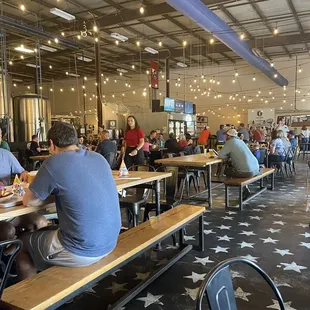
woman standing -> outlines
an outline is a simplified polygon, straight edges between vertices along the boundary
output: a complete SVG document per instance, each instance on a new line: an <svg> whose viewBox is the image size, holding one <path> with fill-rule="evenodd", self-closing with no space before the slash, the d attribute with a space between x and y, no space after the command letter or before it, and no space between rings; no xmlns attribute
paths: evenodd
<svg viewBox="0 0 310 310"><path fill-rule="evenodd" d="M305 125L304 127L303 125L301 133L302 143L303 144L302 147L303 151L307 151L308 150L308 146L309 140L310 132Z"/></svg>
<svg viewBox="0 0 310 310"><path fill-rule="evenodd" d="M127 121L127 130L125 134L124 141L122 149L122 152L125 154L124 159L127 168L129 168L133 165L144 165L144 154L142 149L144 144L144 131L140 128L136 119L134 116L128 116Z"/></svg>

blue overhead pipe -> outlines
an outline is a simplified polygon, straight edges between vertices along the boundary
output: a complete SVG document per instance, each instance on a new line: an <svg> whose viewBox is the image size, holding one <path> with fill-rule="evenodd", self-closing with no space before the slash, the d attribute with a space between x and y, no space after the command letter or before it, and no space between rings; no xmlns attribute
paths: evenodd
<svg viewBox="0 0 310 310"><path fill-rule="evenodd" d="M269 62L262 58L255 55L252 50L246 42L240 40L239 35L221 19L214 13L200 0L166 0L166 2L184 15L188 17L204 29L209 32L215 37L248 62L248 63L262 72L281 87L289 85L287 79L282 76L275 68L271 67Z"/></svg>

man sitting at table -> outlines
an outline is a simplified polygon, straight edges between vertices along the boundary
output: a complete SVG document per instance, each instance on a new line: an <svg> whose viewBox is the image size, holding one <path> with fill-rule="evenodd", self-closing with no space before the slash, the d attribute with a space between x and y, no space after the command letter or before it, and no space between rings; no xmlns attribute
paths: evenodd
<svg viewBox="0 0 310 310"><path fill-rule="evenodd" d="M227 141L224 146L219 153L219 158L226 159L231 159L231 165L225 168L224 174L228 177L243 178L248 178L253 177L259 174L259 165L257 160L250 150L244 142L238 138L238 132L234 129L230 129L227 133ZM246 186L244 193L244 198L245 200L250 193L249 190Z"/></svg>
<svg viewBox="0 0 310 310"><path fill-rule="evenodd" d="M117 149L116 143L110 140L109 135L109 131L105 130L103 130L101 134L101 141L98 145L96 152L102 155L108 162L111 168L112 169L113 169L116 163L116 159Z"/></svg>
<svg viewBox="0 0 310 310"><path fill-rule="evenodd" d="M0 127L0 148L3 149L10 151L10 149L9 144L5 141L3 141L2 136L2 131Z"/></svg>
<svg viewBox="0 0 310 310"><path fill-rule="evenodd" d="M37 135L33 135L32 138L32 140L30 144L30 149L32 152L34 156L36 156L40 154L41 153L41 149L39 144L38 141L38 137Z"/></svg>
<svg viewBox="0 0 310 310"><path fill-rule="evenodd" d="M41 228L47 226L47 222L44 217L35 212L25 215L12 218L5 221L0 221L0 241L14 239L17 234L19 230L33 231ZM12 174L20 174L20 179L22 182L27 181L27 177L28 173L19 163L15 157L12 153L4 149L0 149L0 186L6 186L10 185L11 177Z"/></svg>
<svg viewBox="0 0 310 310"><path fill-rule="evenodd" d="M42 206L51 201L55 200L59 223L59 227L54 227L50 230L44 230L26 234L21 238L23 242L23 248L17 259L17 268L20 279L24 279L35 275L37 270L43 270L54 265L73 267L86 266L96 262L114 250L121 227L121 219L117 189L108 162L99 154L86 150L81 149L77 147L78 140L76 131L72 125L60 122L56 122L48 132L47 136L49 145L49 150L53 155L43 163L24 198L24 204L28 206Z"/></svg>

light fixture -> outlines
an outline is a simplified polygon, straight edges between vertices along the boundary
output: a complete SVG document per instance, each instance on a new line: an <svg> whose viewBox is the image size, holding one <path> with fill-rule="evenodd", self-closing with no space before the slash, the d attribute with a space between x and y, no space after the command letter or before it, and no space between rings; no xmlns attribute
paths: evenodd
<svg viewBox="0 0 310 310"><path fill-rule="evenodd" d="M60 92L63 92L63 89L61 87Z"/></svg>
<svg viewBox="0 0 310 310"><path fill-rule="evenodd" d="M13 65L13 62L11 61L9 61L9 65Z"/></svg>
<svg viewBox="0 0 310 310"><path fill-rule="evenodd" d="M96 32L98 32L98 28L95 24L93 27L93 31Z"/></svg>
<svg viewBox="0 0 310 310"><path fill-rule="evenodd" d="M24 45L20 45L22 46L15 47L14 50L25 53L34 53L34 50L24 47Z"/></svg>
<svg viewBox="0 0 310 310"><path fill-rule="evenodd" d="M17 84L14 83L13 86L16 87L17 87Z"/></svg>
<svg viewBox="0 0 310 310"><path fill-rule="evenodd" d="M50 91L53 92L53 89L51 87Z"/></svg>
<svg viewBox="0 0 310 310"><path fill-rule="evenodd" d="M23 5L20 5L20 9L23 11L25 11L26 10L25 5L21 4Z"/></svg>
<svg viewBox="0 0 310 310"><path fill-rule="evenodd" d="M115 40L115 44L118 45L119 45L119 41L117 40Z"/></svg>
<svg viewBox="0 0 310 310"><path fill-rule="evenodd" d="M27 86L27 89L30 89L30 86Z"/></svg>
<svg viewBox="0 0 310 310"><path fill-rule="evenodd" d="M301 65L299 65L299 67L298 72L301 73L302 71Z"/></svg>
<svg viewBox="0 0 310 310"><path fill-rule="evenodd" d="M183 43L184 48L187 44L187 41L184 40Z"/></svg>
<svg viewBox="0 0 310 310"><path fill-rule="evenodd" d="M212 38L209 40L210 44L213 44L215 42L214 38Z"/></svg>
<svg viewBox="0 0 310 310"><path fill-rule="evenodd" d="M58 38L55 38L54 41L56 44L60 42L59 41Z"/></svg>
<svg viewBox="0 0 310 310"><path fill-rule="evenodd" d="M136 45L139 46L140 46L140 41L136 41Z"/></svg>
<svg viewBox="0 0 310 310"><path fill-rule="evenodd" d="M244 40L245 38L245 34L243 32L240 36L240 40Z"/></svg>
<svg viewBox="0 0 310 310"><path fill-rule="evenodd" d="M56 49L55 48L44 45L40 45L40 49L51 52L55 52L58 50Z"/></svg>
<svg viewBox="0 0 310 310"><path fill-rule="evenodd" d="M158 51L150 47L145 47L145 49L144 50L152 54L158 54Z"/></svg>
<svg viewBox="0 0 310 310"><path fill-rule="evenodd" d="M77 35L77 39L80 40L81 40L81 36L79 35Z"/></svg>
<svg viewBox="0 0 310 310"><path fill-rule="evenodd" d="M49 69L52 69L53 68L52 65L49 65Z"/></svg>
<svg viewBox="0 0 310 310"><path fill-rule="evenodd" d="M271 67L274 67L274 63L272 61L270 64Z"/></svg>
<svg viewBox="0 0 310 310"><path fill-rule="evenodd" d="M150 72L149 70L146 70L146 73L147 75L151 73Z"/></svg>
<svg viewBox="0 0 310 310"><path fill-rule="evenodd" d="M128 40L128 37L125 36L118 33L112 33L109 35L113 38L122 42L124 42Z"/></svg>
<svg viewBox="0 0 310 310"><path fill-rule="evenodd" d="M235 73L235 77L239 77L237 76L239 75L236 69Z"/></svg>
<svg viewBox="0 0 310 310"><path fill-rule="evenodd" d="M276 26L273 31L274 36L275 35L278 35L279 34L279 30L278 30L277 26Z"/></svg>
<svg viewBox="0 0 310 310"><path fill-rule="evenodd" d="M71 90L72 91L76 90L72 87Z"/></svg>
<svg viewBox="0 0 310 310"><path fill-rule="evenodd" d="M274 74L274 75L275 80L278 76L277 74Z"/></svg>
<svg viewBox="0 0 310 310"><path fill-rule="evenodd" d="M51 44L51 40L48 40L48 44Z"/></svg>
<svg viewBox="0 0 310 310"><path fill-rule="evenodd" d="M34 68L39 68L41 67L34 64L28 63L27 62L26 66Z"/></svg>
<svg viewBox="0 0 310 310"><path fill-rule="evenodd" d="M185 63L181 62L177 62L177 66L184 68L188 67L187 66Z"/></svg>
<svg viewBox="0 0 310 310"><path fill-rule="evenodd" d="M92 59L86 57L78 56L77 59L85 62L92 62Z"/></svg>
<svg viewBox="0 0 310 310"><path fill-rule="evenodd" d="M62 34L60 35L65 36L65 33L63 32L60 33Z"/></svg>
<svg viewBox="0 0 310 310"><path fill-rule="evenodd" d="M256 81L256 77L254 73L252 80L255 81Z"/></svg>
<svg viewBox="0 0 310 310"><path fill-rule="evenodd" d="M237 81L234 79L233 78L232 83L235 83Z"/></svg>
<svg viewBox="0 0 310 310"><path fill-rule="evenodd" d="M51 10L50 8L50 13L57 16L65 19L70 21L75 19L75 16L68 13L64 11L57 8L52 8Z"/></svg>
<svg viewBox="0 0 310 310"><path fill-rule="evenodd" d="M96 43L100 41L99 40L96 36L95 41Z"/></svg>
<svg viewBox="0 0 310 310"><path fill-rule="evenodd" d="M162 47L162 43L163 42L159 41L158 44L161 48Z"/></svg>
<svg viewBox="0 0 310 310"><path fill-rule="evenodd" d="M144 90L143 95L145 98L147 94Z"/></svg>
<svg viewBox="0 0 310 310"><path fill-rule="evenodd" d="M259 88L258 93L261 94L261 90Z"/></svg>
<svg viewBox="0 0 310 310"><path fill-rule="evenodd" d="M140 12L140 14L144 14L145 10L143 6L141 6L139 10Z"/></svg>
<svg viewBox="0 0 310 310"><path fill-rule="evenodd" d="M135 65L132 65L132 69L135 69Z"/></svg>

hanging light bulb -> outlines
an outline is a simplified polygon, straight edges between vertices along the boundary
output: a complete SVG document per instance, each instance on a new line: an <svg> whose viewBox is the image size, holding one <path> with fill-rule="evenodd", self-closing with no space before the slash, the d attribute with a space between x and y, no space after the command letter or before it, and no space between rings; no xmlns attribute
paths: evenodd
<svg viewBox="0 0 310 310"><path fill-rule="evenodd" d="M72 87L71 90L72 91L76 90Z"/></svg>
<svg viewBox="0 0 310 310"><path fill-rule="evenodd" d="M26 10L25 5L21 4L23 5L20 5L20 9L23 11L25 11Z"/></svg>
<svg viewBox="0 0 310 310"><path fill-rule="evenodd" d="M244 40L245 38L245 34L243 33L241 33L240 38L240 40Z"/></svg>
<svg viewBox="0 0 310 310"><path fill-rule="evenodd" d="M30 86L27 86L27 89L30 89Z"/></svg>
<svg viewBox="0 0 310 310"><path fill-rule="evenodd" d="M65 33L63 32L60 33L62 34L60 35L65 36Z"/></svg>
<svg viewBox="0 0 310 310"><path fill-rule="evenodd" d="M52 69L53 68L52 65L49 65L49 69Z"/></svg>
<svg viewBox="0 0 310 310"><path fill-rule="evenodd" d="M234 79L233 78L232 83L235 83L237 81Z"/></svg>
<svg viewBox="0 0 310 310"><path fill-rule="evenodd" d="M187 41L184 40L183 43L184 48L187 44Z"/></svg>
<svg viewBox="0 0 310 310"><path fill-rule="evenodd" d="M277 74L274 74L274 75L275 80L278 76Z"/></svg>
<svg viewBox="0 0 310 310"><path fill-rule="evenodd" d="M150 72L149 70L146 70L146 73L147 75L151 73Z"/></svg>
<svg viewBox="0 0 310 310"><path fill-rule="evenodd" d="M54 41L57 45L59 42L58 38L55 38Z"/></svg>
<svg viewBox="0 0 310 310"><path fill-rule="evenodd" d="M302 71L301 65L299 65L299 67L298 72L301 73Z"/></svg>
<svg viewBox="0 0 310 310"><path fill-rule="evenodd" d="M218 79L217 84L218 85L220 85L220 81Z"/></svg>
<svg viewBox="0 0 310 310"><path fill-rule="evenodd" d="M163 42L159 41L158 44L161 48L162 47L162 43Z"/></svg>
<svg viewBox="0 0 310 310"><path fill-rule="evenodd" d="M137 41L136 44L138 46L140 46L140 41Z"/></svg>
<svg viewBox="0 0 310 310"><path fill-rule="evenodd" d="M236 69L235 73L235 77L239 77L237 76L239 75Z"/></svg>
<svg viewBox="0 0 310 310"><path fill-rule="evenodd" d="M93 31L96 32L98 32L98 28L95 24L93 27Z"/></svg>
<svg viewBox="0 0 310 310"><path fill-rule="evenodd" d="M79 35L77 35L77 39L80 40L81 38L81 36Z"/></svg>
<svg viewBox="0 0 310 310"><path fill-rule="evenodd" d="M256 77L254 73L252 80L255 81L256 81Z"/></svg>
<svg viewBox="0 0 310 310"><path fill-rule="evenodd" d="M11 61L9 61L9 65L13 65L13 62Z"/></svg>
<svg viewBox="0 0 310 310"><path fill-rule="evenodd" d="M209 41L209 42L211 45L214 44L215 41L214 38L211 38Z"/></svg>
<svg viewBox="0 0 310 310"><path fill-rule="evenodd" d="M100 41L99 40L96 36L95 41L96 43Z"/></svg>
<svg viewBox="0 0 310 310"><path fill-rule="evenodd" d="M272 61L270 64L271 67L274 67L274 63Z"/></svg>
<svg viewBox="0 0 310 310"><path fill-rule="evenodd" d="M63 92L63 89L61 87L60 92Z"/></svg>
<svg viewBox="0 0 310 310"><path fill-rule="evenodd" d="M118 45L119 45L119 41L117 40L115 40L115 44Z"/></svg>
<svg viewBox="0 0 310 310"><path fill-rule="evenodd" d="M144 14L145 10L143 6L141 6L139 10L140 12L140 14Z"/></svg>
<svg viewBox="0 0 310 310"><path fill-rule="evenodd" d="M278 35L279 34L279 30L278 30L277 26L276 26L273 31L274 36L275 35Z"/></svg>

